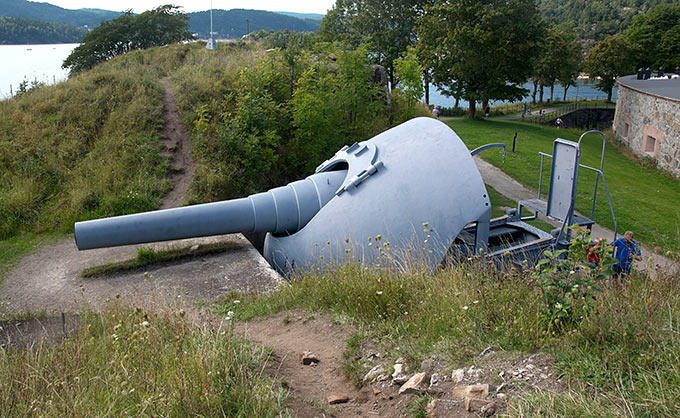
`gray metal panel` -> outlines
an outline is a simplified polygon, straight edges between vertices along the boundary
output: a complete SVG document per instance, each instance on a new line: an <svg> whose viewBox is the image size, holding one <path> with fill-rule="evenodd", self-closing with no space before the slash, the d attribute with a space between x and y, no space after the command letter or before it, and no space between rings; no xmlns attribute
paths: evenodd
<svg viewBox="0 0 680 418"><path fill-rule="evenodd" d="M558 138L554 143L549 195L547 203L547 215L557 220L564 221L570 215L569 211L574 208L572 204L575 197L575 191L576 187L580 154L578 143Z"/></svg>

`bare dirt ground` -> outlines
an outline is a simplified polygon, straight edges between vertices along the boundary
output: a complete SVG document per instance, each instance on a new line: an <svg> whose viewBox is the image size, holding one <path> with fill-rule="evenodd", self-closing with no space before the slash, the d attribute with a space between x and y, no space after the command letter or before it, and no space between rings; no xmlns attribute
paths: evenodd
<svg viewBox="0 0 680 418"><path fill-rule="evenodd" d="M165 124L161 134L165 148L160 154L171 159L171 177L173 188L164 199L160 209L166 209L180 206L185 202L195 171L195 166L192 155L191 139L185 127L174 96L171 86L166 76L161 81L164 88L163 105L163 117Z"/></svg>

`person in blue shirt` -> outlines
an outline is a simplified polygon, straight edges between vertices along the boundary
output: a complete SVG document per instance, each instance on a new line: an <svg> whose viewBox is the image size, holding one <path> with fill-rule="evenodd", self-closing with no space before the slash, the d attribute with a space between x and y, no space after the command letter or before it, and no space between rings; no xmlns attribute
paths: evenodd
<svg viewBox="0 0 680 418"><path fill-rule="evenodd" d="M615 277L624 276L628 275L630 273L632 266L634 260L642 260L639 244L632 239L634 235L632 231L626 231L623 237L618 239L611 244L614 248L614 256L618 261L618 263L612 266Z"/></svg>

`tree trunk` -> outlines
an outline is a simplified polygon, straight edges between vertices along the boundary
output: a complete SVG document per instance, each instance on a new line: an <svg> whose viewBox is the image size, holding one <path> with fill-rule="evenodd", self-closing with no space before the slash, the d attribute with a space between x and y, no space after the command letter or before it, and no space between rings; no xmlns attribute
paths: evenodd
<svg viewBox="0 0 680 418"><path fill-rule="evenodd" d="M389 76L390 80L391 90L394 91L396 87L395 82L394 75L394 71L393 67L390 67L389 70Z"/></svg>
<svg viewBox="0 0 680 418"><path fill-rule="evenodd" d="M535 104L536 104L537 85L536 81L533 82L533 83L533 87L534 86L532 97L532 103Z"/></svg>
<svg viewBox="0 0 680 418"><path fill-rule="evenodd" d="M611 102L612 94L612 90L614 89L610 88L608 91L607 102Z"/></svg>
<svg viewBox="0 0 680 418"><path fill-rule="evenodd" d="M563 101L566 101L567 93L567 91L569 87L569 85L565 85L567 86L564 86L564 90Z"/></svg>
<svg viewBox="0 0 680 418"><path fill-rule="evenodd" d="M539 92L539 102L543 103L544 91L544 86L542 85L540 85Z"/></svg>
<svg viewBox="0 0 680 418"><path fill-rule="evenodd" d="M550 100L552 103L553 99L554 89L554 85L553 83L550 87Z"/></svg>
<svg viewBox="0 0 680 418"><path fill-rule="evenodd" d="M429 106L429 79L428 72L424 70L423 74L424 84L425 100L425 104Z"/></svg>
<svg viewBox="0 0 680 418"><path fill-rule="evenodd" d="M476 110L476 104L475 100L469 100L468 116L473 118L475 116Z"/></svg>
<svg viewBox="0 0 680 418"><path fill-rule="evenodd" d="M458 108L459 106L460 98L456 97L455 99L455 103L454 108Z"/></svg>

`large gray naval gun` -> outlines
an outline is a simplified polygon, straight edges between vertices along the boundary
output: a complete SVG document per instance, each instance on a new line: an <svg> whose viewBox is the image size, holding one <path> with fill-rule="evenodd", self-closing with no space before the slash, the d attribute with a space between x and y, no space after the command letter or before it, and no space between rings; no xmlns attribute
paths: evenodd
<svg viewBox="0 0 680 418"><path fill-rule="evenodd" d="M365 141L344 147L322 164L308 178L265 192L238 199L75 223L75 239L79 250L236 233L266 233L262 256L283 275L317 266L331 266L351 259L367 265L381 263L385 257L402 258L411 257L433 268L451 259L481 254L499 262L527 265L524 260L535 261L546 248L568 245L569 226L575 223L588 227L593 224L592 219L576 215L573 208L580 153L580 143L563 140L554 148L553 171L557 162L558 174L552 176L548 201L520 202L519 208L491 221L491 206L486 188L472 156L479 152L503 144L491 144L470 152L456 133L444 123L431 118L415 118ZM524 221L536 217L521 218L522 206L564 222L562 228L550 234L533 227Z"/></svg>

